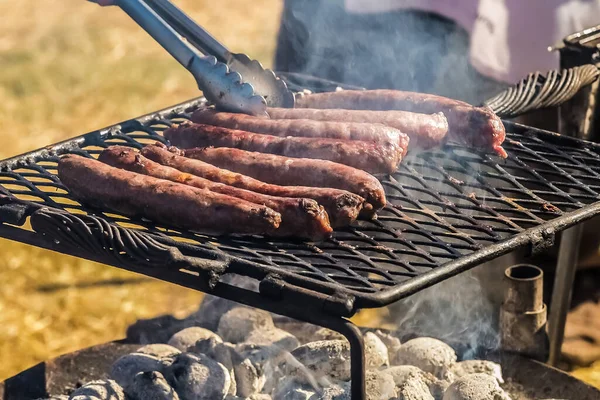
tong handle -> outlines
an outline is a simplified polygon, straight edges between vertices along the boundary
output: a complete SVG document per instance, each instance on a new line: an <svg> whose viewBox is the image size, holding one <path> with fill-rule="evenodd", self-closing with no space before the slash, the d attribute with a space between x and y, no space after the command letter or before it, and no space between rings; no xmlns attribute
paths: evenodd
<svg viewBox="0 0 600 400"><path fill-rule="evenodd" d="M181 64L188 70L193 60L198 55L192 46L184 41L178 33L172 28L150 7L145 2L138 0L119 0L115 3L136 22L141 27L147 32L168 52Z"/></svg>
<svg viewBox="0 0 600 400"><path fill-rule="evenodd" d="M196 48L206 55L212 55L216 57L218 61L228 64L231 60L232 54L228 49L213 37L210 33L200 26L182 10L168 0L146 0L147 4L151 7L171 26L182 35Z"/></svg>
<svg viewBox="0 0 600 400"><path fill-rule="evenodd" d="M236 72L231 72L226 64L220 62L212 55L204 57L192 46L143 0L112 0L193 75L205 97L219 108L227 111L266 116L266 103L263 97L254 94L254 89L249 83L243 83L241 75Z"/></svg>

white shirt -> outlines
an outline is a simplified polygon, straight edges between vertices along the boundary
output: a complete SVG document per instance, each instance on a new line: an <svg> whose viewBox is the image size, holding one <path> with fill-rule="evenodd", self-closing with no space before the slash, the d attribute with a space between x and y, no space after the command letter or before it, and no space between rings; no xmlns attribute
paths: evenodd
<svg viewBox="0 0 600 400"><path fill-rule="evenodd" d="M415 0L345 0L346 10L351 13L364 13L385 12L401 9L412 9L433 12L455 21L471 34L470 62L479 72L491 78L508 83L515 83L524 78L531 72L548 70L558 68L558 53L548 51L548 47L557 43L567 36L600 23L600 0Z"/></svg>

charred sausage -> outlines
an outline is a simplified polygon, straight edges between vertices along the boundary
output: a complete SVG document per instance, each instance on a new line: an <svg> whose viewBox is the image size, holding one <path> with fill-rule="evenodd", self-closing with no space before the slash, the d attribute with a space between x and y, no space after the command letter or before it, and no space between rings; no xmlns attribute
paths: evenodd
<svg viewBox="0 0 600 400"><path fill-rule="evenodd" d="M139 215L170 226L218 234L234 233L263 234L274 231L280 225L281 215L270 208L252 203L233 197L165 180L115 168L90 158L71 154L60 158L58 165L58 176L71 193L83 202L106 208L129 215Z"/></svg>
<svg viewBox="0 0 600 400"><path fill-rule="evenodd" d="M197 148L184 151L185 156L203 161L225 169L246 175L264 182L280 185L292 185L326 187L341 189L357 194L364 198L370 206L362 209L368 217L385 206L386 202L384 190L380 182L373 176L361 170L329 161L300 158L296 158L253 152L230 148Z"/></svg>
<svg viewBox="0 0 600 400"><path fill-rule="evenodd" d="M193 113L192 121L196 123L216 126L284 137L289 136L357 140L397 144L402 148L408 148L408 138L406 134L393 127L374 123L361 123L370 121L336 119L323 119L319 120L309 119L274 118L270 119L235 113L218 112L213 109L202 109ZM441 118L445 119L442 114Z"/></svg>
<svg viewBox="0 0 600 400"><path fill-rule="evenodd" d="M165 130L164 135L173 145L182 148L209 147L209 146L238 148L244 150L281 155L290 157L319 159L332 161L347 165L373 173L394 173L406 150L395 144L332 139L324 139L300 137L279 137L201 124L182 124Z"/></svg>
<svg viewBox="0 0 600 400"><path fill-rule="evenodd" d="M277 120L296 120L300 126L307 120L322 121L346 121L342 123L352 126L354 122L360 126L367 125L378 126L382 124L407 134L410 139L410 148L421 148L425 149L441 145L445 140L448 133L448 122L443 113L425 114L403 111L383 111L361 110L331 109L318 109L296 108L292 109L280 108L269 108L268 112L271 118Z"/></svg>
<svg viewBox="0 0 600 400"><path fill-rule="evenodd" d="M322 206L312 199L275 197L254 192L215 182L183 172L173 168L159 164L143 156L133 148L122 146L111 146L100 154L98 160L114 167L158 178L181 183L191 186L234 197L271 208L281 214L281 223L278 229L271 234L275 236L294 236L316 241L325 239L331 235L332 231L327 214Z"/></svg>
<svg viewBox="0 0 600 400"><path fill-rule="evenodd" d="M508 155L501 146L505 138L505 128L500 118L490 109L486 107L475 107L464 102L430 94L381 89L377 90L356 91L352 90L314 94L297 97L296 108L330 108L370 110L399 110L430 114L440 112L444 114L448 120L450 138L465 145L488 150L492 150L504 158Z"/></svg>
<svg viewBox="0 0 600 400"><path fill-rule="evenodd" d="M273 196L301 198L309 198L315 200L325 208L333 227L340 227L348 225L357 218L364 202L363 198L347 191L331 188L319 188L296 186L281 186L269 184L244 175L220 168L202 161L183 157L181 151L173 147L169 148L160 144L145 146L141 151L142 155L160 164L172 167L182 171L213 181L248 190Z"/></svg>

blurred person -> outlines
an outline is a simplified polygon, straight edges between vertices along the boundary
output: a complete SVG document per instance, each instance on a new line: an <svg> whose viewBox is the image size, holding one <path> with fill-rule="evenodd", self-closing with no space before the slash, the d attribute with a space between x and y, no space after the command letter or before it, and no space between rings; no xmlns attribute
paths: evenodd
<svg viewBox="0 0 600 400"><path fill-rule="evenodd" d="M387 88L432 93L480 104L506 87L523 79L529 72L542 71L558 68L558 54L549 52L548 47L570 34L600 23L600 0L327 0L285 0L275 59L275 70L304 73L369 88Z"/></svg>

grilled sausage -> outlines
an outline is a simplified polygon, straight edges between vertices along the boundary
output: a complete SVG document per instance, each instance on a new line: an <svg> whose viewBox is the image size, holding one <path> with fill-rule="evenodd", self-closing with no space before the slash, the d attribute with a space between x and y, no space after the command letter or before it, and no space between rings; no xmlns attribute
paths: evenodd
<svg viewBox="0 0 600 400"><path fill-rule="evenodd" d="M319 159L328 160L355 167L373 173L394 173L406 150L395 144L331 139L323 139L299 137L279 137L207 125L186 123L166 130L163 135L174 145L181 148L189 148L213 146L218 147L231 147L251 151L282 155L291 157Z"/></svg>
<svg viewBox="0 0 600 400"><path fill-rule="evenodd" d="M380 182L373 176L361 170L329 161L287 157L228 148L197 148L183 151L186 157L197 159L217 166L232 171L246 175L264 182L280 185L292 185L326 187L341 189L357 194L364 198L368 205L363 208L364 216L372 217L374 213L384 207L386 203L384 190Z"/></svg>
<svg viewBox="0 0 600 400"><path fill-rule="evenodd" d="M263 234L274 231L280 225L281 215L270 208L225 195L169 181L118 169L93 159L71 154L60 158L58 165L58 176L72 194L83 202L117 211L129 215L139 215L170 226L218 234L232 233Z"/></svg>
<svg viewBox="0 0 600 400"><path fill-rule="evenodd" d="M203 109L194 112L191 119L196 123L223 127L251 132L285 137L290 136L352 140L360 140L370 142L377 142L397 144L405 150L408 146L408 135L390 126L372 123L361 123L370 121L332 119L328 120L276 118L270 119L241 114L222 112L218 112L213 109ZM441 118L445 119L442 114Z"/></svg>
<svg viewBox="0 0 600 400"><path fill-rule="evenodd" d="M138 173L185 184L191 186L227 195L269 207L281 214L281 223L278 229L270 234L274 236L294 236L315 241L322 240L330 236L332 232L328 217L323 207L313 200L305 198L293 198L275 197L254 192L215 182L183 172L173 168L159 164L143 156L133 148L122 146L111 146L100 154L98 160L114 167Z"/></svg>
<svg viewBox="0 0 600 400"><path fill-rule="evenodd" d="M323 121L344 121L345 125L353 126L353 122L361 126L367 125L378 126L382 124L408 135L410 139L410 148L421 148L425 149L441 145L445 140L448 133L448 121L442 113L424 114L402 111L383 111L361 110L296 108L292 109L280 108L269 108L268 112L271 118L277 120L295 120L301 127L306 120ZM407 144L401 144L404 148Z"/></svg>
<svg viewBox="0 0 600 400"><path fill-rule="evenodd" d="M379 89L379 90L356 91L352 90L314 94L297 97L296 108L330 108L372 110L399 110L430 114L440 112L444 114L448 120L450 138L460 143L485 150L492 150L503 157L508 157L501 145L505 138L505 128L500 118L490 109L486 107L475 107L464 102L430 94Z"/></svg>
<svg viewBox="0 0 600 400"><path fill-rule="evenodd" d="M183 157L178 149L172 147L168 148L161 144L145 146L141 151L142 155L156 162L209 180L260 193L275 196L313 199L324 207L330 219L331 224L334 228L348 225L357 218L364 202L363 198L347 191L331 188L319 188L296 186L281 186L268 184L247 176L220 168L202 161Z"/></svg>

